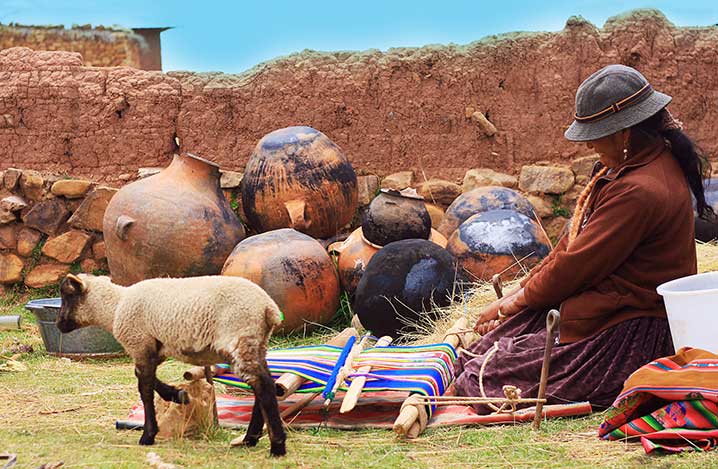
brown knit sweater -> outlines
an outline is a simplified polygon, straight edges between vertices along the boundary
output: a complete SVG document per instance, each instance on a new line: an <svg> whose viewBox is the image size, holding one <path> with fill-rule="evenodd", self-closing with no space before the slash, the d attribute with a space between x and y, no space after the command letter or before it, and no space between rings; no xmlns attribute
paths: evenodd
<svg viewBox="0 0 718 469"><path fill-rule="evenodd" d="M560 338L562 343L573 342L593 335L623 321L638 317L666 317L662 299L656 292L657 286L670 280L696 273L697 268L694 235L694 217L689 188L681 169L665 144L659 143L646 149L598 180L589 199L581 231L569 247L564 236L552 253L522 282L526 300L530 308L540 310L560 306L561 316Z"/></svg>

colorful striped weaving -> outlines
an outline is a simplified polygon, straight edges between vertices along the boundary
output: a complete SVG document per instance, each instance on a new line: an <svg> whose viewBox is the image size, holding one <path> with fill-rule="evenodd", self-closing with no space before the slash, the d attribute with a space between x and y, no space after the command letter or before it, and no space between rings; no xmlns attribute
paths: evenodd
<svg viewBox="0 0 718 469"><path fill-rule="evenodd" d="M646 452L655 451L674 452L690 450L706 451L718 447L718 355L698 349L682 348L676 355L659 359L644 366L632 374L624 385L623 391L613 404L599 430L599 436L605 439L612 440L640 437Z"/></svg>
<svg viewBox="0 0 718 469"><path fill-rule="evenodd" d="M440 396L453 379L453 364L456 359L456 350L450 345L445 343L420 346L403 346L373 347L362 352L352 365L356 369L365 365L371 365L371 372L365 375L367 379L362 392L400 391L428 396ZM267 361L274 380L284 373L293 373L308 379L296 392L309 393L322 392L342 349L341 347L319 345L270 350L267 354ZM215 380L228 385L249 389L249 387L236 376L228 371L217 376ZM345 391L353 378L361 375L355 372L338 388ZM228 364L219 366L228 369Z"/></svg>

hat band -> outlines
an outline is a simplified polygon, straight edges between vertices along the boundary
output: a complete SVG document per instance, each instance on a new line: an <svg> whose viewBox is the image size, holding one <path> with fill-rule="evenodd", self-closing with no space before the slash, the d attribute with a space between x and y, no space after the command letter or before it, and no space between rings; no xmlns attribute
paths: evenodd
<svg viewBox="0 0 718 469"><path fill-rule="evenodd" d="M612 114L617 113L623 109L627 108L640 102L653 93L653 87L648 83L635 93L594 114L587 116L582 116L574 115L575 120L579 122L586 123L597 121L602 119Z"/></svg>

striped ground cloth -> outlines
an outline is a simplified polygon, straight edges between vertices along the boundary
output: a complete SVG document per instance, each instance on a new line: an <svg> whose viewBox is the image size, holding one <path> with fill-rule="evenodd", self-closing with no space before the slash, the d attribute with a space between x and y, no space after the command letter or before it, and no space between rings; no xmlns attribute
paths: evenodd
<svg viewBox="0 0 718 469"><path fill-rule="evenodd" d="M402 404L407 397L407 393L392 391L378 391L362 395L355 409L342 415L339 410L344 393L339 393L331 405L327 416L322 413L323 399L317 398L296 415L289 416L284 419L290 428L316 428L323 424L329 428L345 430L376 429L391 429ZM522 409L512 414L478 415L471 406L451 405L438 407L428 424L429 428L454 425L471 425L512 424L532 421L534 416L534 408ZM227 395L217 395L218 418L220 426L227 428L240 428L248 426L254 401L251 396ZM546 418L587 415L591 413L591 405L587 402L562 405L548 405L543 408ZM145 417L141 403L132 407L128 419L115 422L118 429L141 429ZM279 402L280 412L289 407L304 396L298 394L294 394L287 399Z"/></svg>
<svg viewBox="0 0 718 469"><path fill-rule="evenodd" d="M659 359L644 366L631 375L624 385L624 389L613 404L599 430L599 437L612 440L640 438L647 453L656 452L707 451L718 447L718 355L702 350L685 347L678 351L675 355Z"/></svg>
<svg viewBox="0 0 718 469"><path fill-rule="evenodd" d="M416 393L426 396L441 396L453 378L453 364L456 359L456 351L451 345L443 343L419 346L401 346L373 347L363 351L351 365L356 369L368 365L372 366L370 373L364 375L357 373L350 374L346 382L338 389L346 391L353 378L366 375L367 381L363 388L363 394L384 391L400 391L404 393ZM308 379L296 392L301 393L315 393L323 390L343 348L326 345L271 349L267 354L267 362L274 380L284 373L293 373ZM227 365L221 365L226 371L214 379L227 385L251 389L229 370Z"/></svg>

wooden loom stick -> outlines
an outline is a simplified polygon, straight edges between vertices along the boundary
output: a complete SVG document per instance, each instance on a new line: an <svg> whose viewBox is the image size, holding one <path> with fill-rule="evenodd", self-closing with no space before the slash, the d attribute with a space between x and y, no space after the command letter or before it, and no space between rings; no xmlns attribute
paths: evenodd
<svg viewBox="0 0 718 469"><path fill-rule="evenodd" d="M399 435L405 435L411 438L416 437L423 429L422 421L425 422L428 418L425 405L415 405L411 394L405 402L399 415L394 423L393 430ZM460 340L458 333L467 329L468 321L467 317L460 317L446 333L444 342L449 344L454 348L458 347Z"/></svg>
<svg viewBox="0 0 718 469"><path fill-rule="evenodd" d="M205 367L201 366L194 366L183 373L183 378L188 381L195 381L206 378L206 372ZM220 375L224 373L224 369L213 364L210 368L212 377Z"/></svg>
<svg viewBox="0 0 718 469"><path fill-rule="evenodd" d="M366 376L359 376L353 379L349 388L343 398L340 410L340 413L350 412L356 406L360 394L367 379ZM386 347L394 340L388 336L383 336L375 343L374 347ZM366 365L358 369L358 373L365 374L371 372L371 365Z"/></svg>
<svg viewBox="0 0 718 469"><path fill-rule="evenodd" d="M547 383L551 358L551 352L554 344L555 334L558 328L560 320L560 312L552 308L549 312L546 319L547 335L546 343L543 361L541 370L541 374L538 395L538 401L532 427L535 430L539 430L542 416L543 405L545 401Z"/></svg>
<svg viewBox="0 0 718 469"><path fill-rule="evenodd" d="M307 379L292 373L283 373L275 382L277 389L277 396L278 400L283 400L295 392ZM345 329L339 334L328 341L326 345L341 347L345 346L350 337L357 337L358 333L356 329L351 327Z"/></svg>

